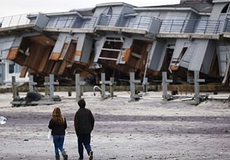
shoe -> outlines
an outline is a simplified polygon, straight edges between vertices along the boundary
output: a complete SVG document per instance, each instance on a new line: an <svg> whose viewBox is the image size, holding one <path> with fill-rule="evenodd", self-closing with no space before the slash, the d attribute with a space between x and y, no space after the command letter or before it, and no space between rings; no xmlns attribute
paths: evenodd
<svg viewBox="0 0 230 160"><path fill-rule="evenodd" d="M65 155L63 156L64 160L68 160L68 155Z"/></svg>
<svg viewBox="0 0 230 160"><path fill-rule="evenodd" d="M89 160L93 160L93 151L90 151L89 156Z"/></svg>
<svg viewBox="0 0 230 160"><path fill-rule="evenodd" d="M68 156L65 151L62 152L63 158L64 160L68 160Z"/></svg>
<svg viewBox="0 0 230 160"><path fill-rule="evenodd" d="M60 156L58 155L56 155L55 158L55 160L60 160Z"/></svg>

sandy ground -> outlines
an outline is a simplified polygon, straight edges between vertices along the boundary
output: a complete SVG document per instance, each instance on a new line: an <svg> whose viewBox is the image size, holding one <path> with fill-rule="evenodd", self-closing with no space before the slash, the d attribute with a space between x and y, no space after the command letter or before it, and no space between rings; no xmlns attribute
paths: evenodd
<svg viewBox="0 0 230 160"><path fill-rule="evenodd" d="M95 129L92 133L92 147L94 151L94 160L108 160L112 159L123 160L142 160L146 159L165 160L230 160L230 108L228 103L213 101L206 101L197 106L185 102L177 101L163 102L161 98L161 92L150 93L137 102L130 102L129 94L126 92L120 92L114 93L118 96L112 99L101 100L99 95L93 96L93 93L84 93L84 97L87 103L87 108L91 109L96 119ZM0 125L0 159L9 160L50 160L54 159L54 149L52 141L47 138L48 129L47 126L51 117L51 113L54 107L59 106L67 120L68 126L65 142L65 147L70 160L77 160L78 156L77 149L76 137L73 126L73 121L74 115L78 107L73 94L72 98L67 96L67 93L55 93L62 97L62 102L54 105L44 105L20 107L12 107L10 103L12 99L12 93L0 94L0 115L9 118L5 125ZM89 159L88 158L85 152L85 159Z"/></svg>

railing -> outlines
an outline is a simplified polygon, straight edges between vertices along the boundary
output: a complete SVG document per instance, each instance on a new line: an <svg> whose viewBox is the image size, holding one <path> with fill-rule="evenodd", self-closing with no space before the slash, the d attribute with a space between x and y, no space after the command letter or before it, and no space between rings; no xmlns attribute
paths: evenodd
<svg viewBox="0 0 230 160"><path fill-rule="evenodd" d="M160 33L192 33L211 34L217 34L222 32L223 30L224 21L218 20L163 20L160 30Z"/></svg>
<svg viewBox="0 0 230 160"><path fill-rule="evenodd" d="M94 28L96 24L97 20L97 17L90 17L92 18L86 19L84 20L80 28Z"/></svg>
<svg viewBox="0 0 230 160"><path fill-rule="evenodd" d="M73 25L76 19L74 16L61 16L57 17L50 17L49 21L47 25L47 27L56 28L72 28Z"/></svg>
<svg viewBox="0 0 230 160"><path fill-rule="evenodd" d="M227 17L224 29L224 32L230 32L230 19L228 18Z"/></svg>
<svg viewBox="0 0 230 160"><path fill-rule="evenodd" d="M25 25L30 23L30 19L28 19L28 14L20 14L22 15L17 15L4 17L0 17L0 28L12 27L16 26Z"/></svg>
<svg viewBox="0 0 230 160"><path fill-rule="evenodd" d="M150 27L152 23L152 20L155 19L159 21L161 21L157 19L157 18L145 16L126 16L113 14L113 15L102 14L101 13L100 18L97 24L97 25L106 26L124 27L129 28L142 29L146 29L147 31Z"/></svg>
<svg viewBox="0 0 230 160"><path fill-rule="evenodd" d="M146 16L142 16L134 15L126 16L118 14L109 15L107 14L101 14L100 17L86 17L82 18L74 16L66 16L50 17L47 27L62 28L93 28L97 25L105 26L120 27L138 29L142 29L149 30L154 21L161 21L154 17ZM218 34L224 32L230 32L230 19L222 20L203 20L196 19L192 20L162 20L160 28L160 33L187 33L208 34ZM20 14L22 15L17 15L5 17L0 17L0 28L12 27L17 26L31 24L35 23L36 17L31 17L32 14Z"/></svg>
<svg viewBox="0 0 230 160"><path fill-rule="evenodd" d="M127 17L123 18L127 21L125 21L125 27L130 28L141 29L145 29L149 30L151 25L153 21L153 20L160 21L160 20L154 17L142 16L137 16L135 17Z"/></svg>
<svg viewBox="0 0 230 160"><path fill-rule="evenodd" d="M7 56L10 50L9 48L5 49L2 49L0 55L0 59L5 60L7 59Z"/></svg>
<svg viewBox="0 0 230 160"><path fill-rule="evenodd" d="M97 17L92 17L82 18L75 16L60 16L58 17L51 17L47 25L47 27L56 28L94 28L97 20Z"/></svg>
<svg viewBox="0 0 230 160"><path fill-rule="evenodd" d="M118 21L121 21L121 15L112 15L106 14L102 14L101 13L100 18L97 24L97 25L106 26L119 26L118 22L119 24L120 22Z"/></svg>

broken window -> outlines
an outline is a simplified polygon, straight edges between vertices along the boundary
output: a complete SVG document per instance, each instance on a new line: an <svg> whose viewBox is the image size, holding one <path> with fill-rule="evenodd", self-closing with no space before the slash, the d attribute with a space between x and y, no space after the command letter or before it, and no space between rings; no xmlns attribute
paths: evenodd
<svg viewBox="0 0 230 160"><path fill-rule="evenodd" d="M136 58L139 59L142 57L143 47L145 46L145 42L143 41L135 40L133 44L132 49L131 55Z"/></svg>
<svg viewBox="0 0 230 160"><path fill-rule="evenodd" d="M181 52L179 57L177 58L173 58L171 63L172 63L177 66L178 66L181 60L188 48L189 47L184 47Z"/></svg>
<svg viewBox="0 0 230 160"><path fill-rule="evenodd" d="M113 58L110 60L117 60L117 59L122 48L123 42L124 41L122 37L117 38L113 37L107 37L104 43L100 57L101 59L102 57L106 59L106 58L108 59Z"/></svg>
<svg viewBox="0 0 230 160"><path fill-rule="evenodd" d="M121 47L123 43L121 40L121 38L111 38L107 37L105 42L103 48L116 49L121 49Z"/></svg>
<svg viewBox="0 0 230 160"><path fill-rule="evenodd" d="M185 41L183 48L181 50L180 54L171 59L170 68L169 70L172 71L178 70L179 67L181 62L182 62L182 60L184 56L187 51L189 46L190 46L190 43L186 43Z"/></svg>

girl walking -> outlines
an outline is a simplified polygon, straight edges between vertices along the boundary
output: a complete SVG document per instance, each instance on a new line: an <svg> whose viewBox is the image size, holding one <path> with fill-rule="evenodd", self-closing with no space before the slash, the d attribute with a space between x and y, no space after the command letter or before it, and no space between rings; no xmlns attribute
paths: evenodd
<svg viewBox="0 0 230 160"><path fill-rule="evenodd" d="M55 107L52 113L52 118L49 123L48 128L51 129L51 135L53 136L53 140L55 151L55 156L56 160L60 160L59 150L60 150L62 155L64 159L64 160L68 160L68 156L65 151L63 147L64 143L65 135L65 131L67 127L66 119L63 116L59 107Z"/></svg>

